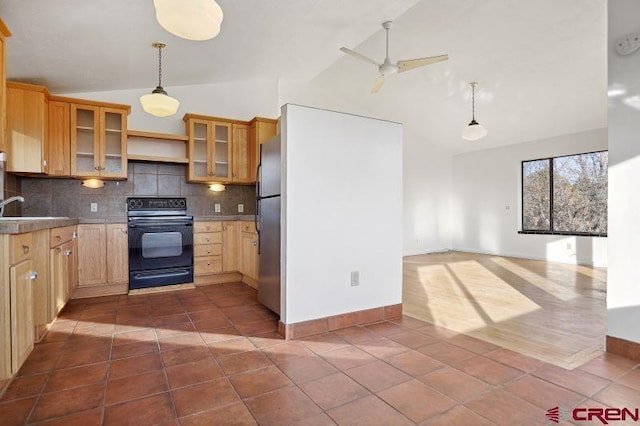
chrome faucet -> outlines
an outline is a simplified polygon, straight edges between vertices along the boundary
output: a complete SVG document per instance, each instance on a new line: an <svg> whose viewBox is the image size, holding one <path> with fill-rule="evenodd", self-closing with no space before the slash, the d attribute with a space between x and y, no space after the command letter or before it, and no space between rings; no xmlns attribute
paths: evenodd
<svg viewBox="0 0 640 426"><path fill-rule="evenodd" d="M23 202L25 201L24 197L20 196L14 196L2 201L0 201L0 217L2 217L4 212L4 207L12 202L16 201Z"/></svg>

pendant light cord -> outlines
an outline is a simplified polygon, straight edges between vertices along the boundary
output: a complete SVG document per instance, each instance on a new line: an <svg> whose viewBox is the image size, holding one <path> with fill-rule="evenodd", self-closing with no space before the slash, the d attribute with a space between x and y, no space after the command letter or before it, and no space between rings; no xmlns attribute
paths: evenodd
<svg viewBox="0 0 640 426"><path fill-rule="evenodd" d="M162 58L162 47L158 47L159 55L159 72L158 70L159 78L158 87L162 87L161 81L162 75L162 68L161 64Z"/></svg>
<svg viewBox="0 0 640 426"><path fill-rule="evenodd" d="M475 84L473 83L471 84L472 90L472 121L475 121Z"/></svg>

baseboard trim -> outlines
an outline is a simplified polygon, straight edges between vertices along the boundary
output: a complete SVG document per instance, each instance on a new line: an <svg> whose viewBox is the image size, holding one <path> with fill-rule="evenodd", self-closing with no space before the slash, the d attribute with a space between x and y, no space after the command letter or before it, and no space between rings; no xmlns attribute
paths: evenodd
<svg viewBox="0 0 640 426"><path fill-rule="evenodd" d="M625 357L637 362L640 362L640 343L634 342L619 338L607 335L606 338L606 352Z"/></svg>
<svg viewBox="0 0 640 426"><path fill-rule="evenodd" d="M402 317L402 304L391 305L346 313L297 323L285 324L279 321L278 328L278 333L287 340L293 340L327 332L359 325L364 325L376 323L386 320L397 319Z"/></svg>
<svg viewBox="0 0 640 426"><path fill-rule="evenodd" d="M129 290L129 285L127 281L123 283L111 284L102 284L93 286L77 287L73 292L70 299L79 299L97 297L101 296L122 295L126 295Z"/></svg>

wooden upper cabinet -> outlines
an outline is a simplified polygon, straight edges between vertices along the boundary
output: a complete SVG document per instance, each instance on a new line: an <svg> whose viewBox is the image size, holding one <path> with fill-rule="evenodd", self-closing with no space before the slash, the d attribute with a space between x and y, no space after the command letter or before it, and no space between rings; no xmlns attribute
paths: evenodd
<svg viewBox="0 0 640 426"><path fill-rule="evenodd" d="M48 174L51 176L70 176L70 103L61 101L49 100L48 129L49 148L48 159Z"/></svg>
<svg viewBox="0 0 640 426"><path fill-rule="evenodd" d="M48 99L46 87L14 82L7 82L6 101L6 131L8 159L7 164L7 171L19 173L47 173L48 139L47 131L48 107Z"/></svg>
<svg viewBox="0 0 640 426"><path fill-rule="evenodd" d="M72 103L70 112L71 118L71 141L70 145L71 157L71 176L87 177L94 176L113 178L127 178L126 129L127 109L123 109Z"/></svg>
<svg viewBox="0 0 640 426"><path fill-rule="evenodd" d="M260 117L256 117L249 122L248 137L248 144L251 149L249 153L252 157L252 162L251 164L253 176L251 182L255 182L257 166L258 166L260 158L260 145L268 140L277 134L277 120Z"/></svg>
<svg viewBox="0 0 640 426"><path fill-rule="evenodd" d="M239 183L248 183L255 182L257 165L256 160L256 144L249 141L248 132L249 127L247 125L233 124L232 169L232 181Z"/></svg>
<svg viewBox="0 0 640 426"><path fill-rule="evenodd" d="M0 152L3 152L7 150L5 134L6 118L6 79L5 56L6 52L5 47L5 38L12 35L0 17Z"/></svg>
<svg viewBox="0 0 640 426"><path fill-rule="evenodd" d="M187 114L185 117L187 132L189 138L188 149L189 166L188 171L188 180L195 182L232 182L232 123L211 119L191 117Z"/></svg>

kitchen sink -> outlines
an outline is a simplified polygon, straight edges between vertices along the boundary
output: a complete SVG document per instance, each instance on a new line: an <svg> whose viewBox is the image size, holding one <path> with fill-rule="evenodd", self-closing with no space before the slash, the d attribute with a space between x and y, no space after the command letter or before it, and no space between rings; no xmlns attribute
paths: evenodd
<svg viewBox="0 0 640 426"><path fill-rule="evenodd" d="M4 222L15 221L30 221L47 220L66 219L70 219L67 217L0 217L0 221Z"/></svg>

